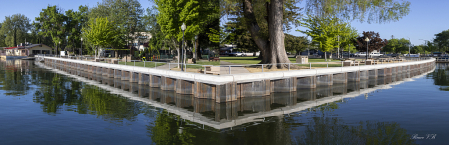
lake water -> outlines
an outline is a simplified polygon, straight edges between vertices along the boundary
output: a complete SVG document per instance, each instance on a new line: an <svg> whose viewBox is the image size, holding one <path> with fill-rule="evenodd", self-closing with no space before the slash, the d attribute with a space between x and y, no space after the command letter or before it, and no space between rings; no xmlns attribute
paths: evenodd
<svg viewBox="0 0 449 145"><path fill-rule="evenodd" d="M449 142L449 64L437 64L436 69L424 75L408 74L396 74L391 77L383 77L357 83L351 82L345 85L335 85L331 87L321 87L314 89L303 89L290 93L277 93L269 96L244 98L231 103L216 103L212 100L197 99L190 95L180 95L170 91L163 91L159 89L72 70L64 72L30 61L14 60L0 60L0 144L203 144L388 144L445 144Z"/></svg>

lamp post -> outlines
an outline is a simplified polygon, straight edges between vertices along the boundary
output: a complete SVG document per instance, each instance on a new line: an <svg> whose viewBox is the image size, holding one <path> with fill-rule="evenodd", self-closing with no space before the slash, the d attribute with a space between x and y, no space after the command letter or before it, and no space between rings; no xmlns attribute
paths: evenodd
<svg viewBox="0 0 449 145"><path fill-rule="evenodd" d="M185 23L183 23L181 27L181 29L183 33L183 37L181 51L181 59L182 57L181 62L182 62L181 65L181 71L184 71L184 65L183 67L184 63L183 65L184 60L183 62L184 58L184 54L183 56L184 50L183 52L184 48L184 34L186 27Z"/></svg>
<svg viewBox="0 0 449 145"><path fill-rule="evenodd" d="M409 44L410 42L409 47L409 58L411 56L410 53L410 48L411 42L409 37L408 36L409 40Z"/></svg>
<svg viewBox="0 0 449 145"><path fill-rule="evenodd" d="M366 61L368 58L368 53L369 55L368 49L368 45L370 40L367 36L365 39L365 40L367 43L366 57Z"/></svg>
<svg viewBox="0 0 449 145"><path fill-rule="evenodd" d="M81 45L80 56L82 56L82 44L83 38L81 38Z"/></svg>
<svg viewBox="0 0 449 145"><path fill-rule="evenodd" d="M59 40L59 48L61 43Z"/></svg>
<svg viewBox="0 0 449 145"><path fill-rule="evenodd" d="M199 57L197 56L199 49L198 51L197 44L198 35L195 35L194 39L195 37L195 52L193 53L197 53L193 55L197 57L194 59L196 59ZM196 61L197 60L195 60L195 61Z"/></svg>

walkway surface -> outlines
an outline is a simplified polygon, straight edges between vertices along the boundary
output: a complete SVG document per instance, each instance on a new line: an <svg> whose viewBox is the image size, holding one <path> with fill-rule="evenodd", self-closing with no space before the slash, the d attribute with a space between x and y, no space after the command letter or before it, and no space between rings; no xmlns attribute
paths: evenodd
<svg viewBox="0 0 449 145"><path fill-rule="evenodd" d="M243 67L238 67L235 66L231 67L231 74L249 73L251 73L248 70ZM220 74L222 75L229 74L229 67L221 67L220 70ZM220 64L221 66L226 65L238 65L236 64L224 61L220 61Z"/></svg>
<svg viewBox="0 0 449 145"><path fill-rule="evenodd" d="M178 67L177 66L176 64L171 64L170 66L168 63L160 66L157 66L157 69L163 69L168 70L174 68Z"/></svg>

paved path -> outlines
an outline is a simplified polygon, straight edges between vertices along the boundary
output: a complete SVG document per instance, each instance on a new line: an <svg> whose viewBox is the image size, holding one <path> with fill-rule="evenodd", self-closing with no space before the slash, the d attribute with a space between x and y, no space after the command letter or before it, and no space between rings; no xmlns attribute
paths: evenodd
<svg viewBox="0 0 449 145"><path fill-rule="evenodd" d="M248 70L242 67L231 67L231 74L249 73L251 73ZM225 74L229 74L229 67L221 67L220 70L220 74L225 75ZM223 61L220 61L220 64L221 66L226 65L239 65L237 64L231 63Z"/></svg>
<svg viewBox="0 0 449 145"><path fill-rule="evenodd" d="M169 68L172 69L172 68L176 68L178 66L175 64L171 64L169 65L168 63L160 66L157 66L157 69L162 69L169 70Z"/></svg>

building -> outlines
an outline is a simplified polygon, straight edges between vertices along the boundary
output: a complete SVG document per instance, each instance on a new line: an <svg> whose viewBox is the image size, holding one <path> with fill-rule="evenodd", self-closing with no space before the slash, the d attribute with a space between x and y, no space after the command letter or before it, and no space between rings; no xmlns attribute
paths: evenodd
<svg viewBox="0 0 449 145"><path fill-rule="evenodd" d="M52 50L54 49L44 44L33 44L27 43L25 44L21 44L15 47L10 47L4 48L4 55L9 56L14 56L18 58L20 58L32 56L39 54L52 54Z"/></svg>
<svg viewBox="0 0 449 145"><path fill-rule="evenodd" d="M152 37L152 35L148 32L136 32L133 34L129 36L134 39L130 42L128 43L131 43L133 47L134 47L138 50L140 51L144 50L145 47L148 47L148 43Z"/></svg>

